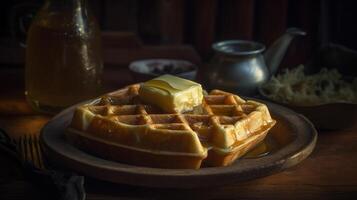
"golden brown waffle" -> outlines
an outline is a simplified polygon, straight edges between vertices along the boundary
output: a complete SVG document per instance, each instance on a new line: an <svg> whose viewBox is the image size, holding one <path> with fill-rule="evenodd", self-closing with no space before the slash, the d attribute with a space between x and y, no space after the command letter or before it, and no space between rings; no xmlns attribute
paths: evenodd
<svg viewBox="0 0 357 200"><path fill-rule="evenodd" d="M245 101L236 95L218 90L214 90L204 97L201 107L196 107L194 111L183 113L167 113L155 106L144 104L137 95L141 84L135 84L114 92L110 93L76 109L71 125L66 134L67 138L75 145L80 148L105 158L131 164L165 168L200 168L202 162L207 166L225 166L230 164L257 144L262 141L269 130L275 123L265 105L254 101Z"/></svg>

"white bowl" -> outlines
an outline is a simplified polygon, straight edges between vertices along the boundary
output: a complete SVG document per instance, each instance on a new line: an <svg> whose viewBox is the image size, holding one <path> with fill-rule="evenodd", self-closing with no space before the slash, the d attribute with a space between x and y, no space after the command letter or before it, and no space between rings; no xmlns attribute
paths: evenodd
<svg viewBox="0 0 357 200"><path fill-rule="evenodd" d="M179 77L191 80L195 80L197 72L197 67L190 62L185 60L163 59L149 59L145 60L140 60L130 63L129 68L135 79L135 80L139 82L149 80L156 77L161 75L168 74L174 75Z"/></svg>

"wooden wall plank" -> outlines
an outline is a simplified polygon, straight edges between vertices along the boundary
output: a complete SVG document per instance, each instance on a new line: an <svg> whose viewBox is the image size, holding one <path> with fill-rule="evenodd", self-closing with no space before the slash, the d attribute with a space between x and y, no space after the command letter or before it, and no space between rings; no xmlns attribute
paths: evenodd
<svg viewBox="0 0 357 200"><path fill-rule="evenodd" d="M256 38L262 42L266 45L270 45L275 39L285 32L287 23L287 18L288 0L275 0L271 1L265 0L263 1L257 1L257 13L256 18L257 16L256 25Z"/></svg>
<svg viewBox="0 0 357 200"><path fill-rule="evenodd" d="M161 41L160 38L161 37L159 19L159 10L158 1L156 0L147 0L143 1L139 1L138 4L138 33L143 41L147 42L145 43L155 44L159 43Z"/></svg>
<svg viewBox="0 0 357 200"><path fill-rule="evenodd" d="M184 28L184 3L186 3L182 0L160 0L160 6L159 4L160 10L160 18L159 16L160 21L161 39L162 43L167 44L178 44L183 42Z"/></svg>
<svg viewBox="0 0 357 200"><path fill-rule="evenodd" d="M220 23L221 23L220 27L222 30L222 34L221 39L238 39L251 40L253 37L254 13L255 9L254 11L255 0L227 0L219 2L224 4L222 6L223 13L220 14L223 19Z"/></svg>
<svg viewBox="0 0 357 200"><path fill-rule="evenodd" d="M195 13L194 20L194 45L201 56L202 56L203 60L207 59L212 51L211 48L212 43L215 41L216 22L217 0L194 0L194 9Z"/></svg>
<svg viewBox="0 0 357 200"><path fill-rule="evenodd" d="M91 10L95 16L97 20L101 27L103 26L104 22L104 4L103 2L105 1L97 0L88 0L88 3Z"/></svg>
<svg viewBox="0 0 357 200"><path fill-rule="evenodd" d="M104 5L104 11L103 28L107 30L133 31L137 32L137 0L105 0L103 1Z"/></svg>
<svg viewBox="0 0 357 200"><path fill-rule="evenodd" d="M317 52L317 49L319 45L318 36L320 10L320 6L319 1L301 0L289 0L288 19L288 25L291 26L300 28L308 34L306 36L295 38L292 42L283 61L281 65L282 68L293 68L300 64L307 64Z"/></svg>

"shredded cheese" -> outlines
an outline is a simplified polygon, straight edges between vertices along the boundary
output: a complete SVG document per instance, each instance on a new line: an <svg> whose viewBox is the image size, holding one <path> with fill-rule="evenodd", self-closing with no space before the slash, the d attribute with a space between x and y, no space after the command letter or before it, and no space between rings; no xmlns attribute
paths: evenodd
<svg viewBox="0 0 357 200"><path fill-rule="evenodd" d="M272 77L270 81L263 85L262 89L268 96L270 98L276 101L296 105L308 106L309 105L316 105L325 103L344 102L357 103L357 78L354 78L350 83L342 79L342 75L335 69L329 69L323 68L319 73L311 75L304 75L304 65L299 65L298 67L291 70L287 70L283 73Z"/></svg>

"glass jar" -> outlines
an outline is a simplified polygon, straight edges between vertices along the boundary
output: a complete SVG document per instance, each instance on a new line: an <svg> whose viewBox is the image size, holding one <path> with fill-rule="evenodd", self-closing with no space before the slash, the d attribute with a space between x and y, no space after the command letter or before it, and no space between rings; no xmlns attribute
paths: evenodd
<svg viewBox="0 0 357 200"><path fill-rule="evenodd" d="M26 88L26 96L28 101L35 110L50 113L56 113L64 108L86 99L88 99L98 95L101 87L101 77L103 65L102 59L100 30L96 20L90 11L85 0L47 0L37 14L28 31L26 46L26 68L25 72Z"/></svg>

